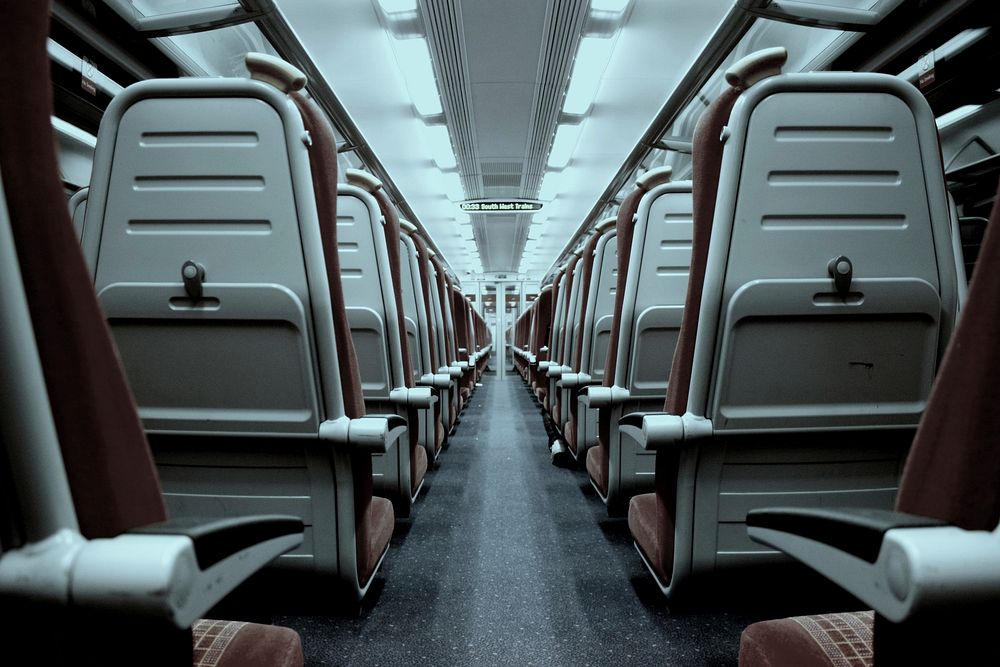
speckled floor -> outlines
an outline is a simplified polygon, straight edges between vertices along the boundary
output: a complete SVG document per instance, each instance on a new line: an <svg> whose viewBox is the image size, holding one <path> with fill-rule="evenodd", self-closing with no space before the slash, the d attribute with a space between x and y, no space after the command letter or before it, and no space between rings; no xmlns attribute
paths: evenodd
<svg viewBox="0 0 1000 667"><path fill-rule="evenodd" d="M672 611L659 594L634 550L625 519L609 519L583 473L550 466L545 432L539 411L516 374L501 382L490 374L478 389L438 467L430 474L412 520L398 522L392 544L371 595L359 615L278 615L273 621L296 629L302 636L308 665L727 665L735 665L740 630L763 614L744 598L707 605L707 611Z"/></svg>

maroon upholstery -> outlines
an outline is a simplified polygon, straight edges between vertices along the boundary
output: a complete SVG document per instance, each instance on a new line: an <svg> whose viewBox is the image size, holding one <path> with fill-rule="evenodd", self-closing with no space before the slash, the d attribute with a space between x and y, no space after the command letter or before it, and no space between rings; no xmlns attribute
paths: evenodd
<svg viewBox="0 0 1000 667"><path fill-rule="evenodd" d="M67 211L54 148L55 140L51 125L52 95L46 44L49 22L46 2L16 1L2 4L0 50L7 65L0 69L0 84L5 92L0 98L0 165L15 245L53 416L82 534L90 538L113 536L135 527L163 520L166 516L158 480L137 412Z"/></svg>
<svg viewBox="0 0 1000 667"><path fill-rule="evenodd" d="M682 415L686 410L697 327L720 174L723 146L720 136L740 91L729 87L710 106L699 121L694 134L692 161L693 173L693 228L691 268L682 322L670 372L665 401L665 412ZM676 485L678 470L677 451L657 451L655 462L655 493L632 499L629 510L629 525L648 526L651 517L656 531L651 535L648 531L632 532L638 545L663 582L669 585L673 564L673 548L676 506ZM647 514L632 519L632 512ZM622 239L619 234L619 254Z"/></svg>
<svg viewBox="0 0 1000 667"><path fill-rule="evenodd" d="M50 118L53 112L46 41L49 24L48 3L23 0L0 5L0 52L9 66L0 70L0 83L14 94L0 95L0 170L22 277L54 421L81 531L88 538L107 537L166 518L159 483L140 421L104 316L100 308L64 203ZM301 641L293 630L255 624L240 624L240 630L216 664L297 667L303 664ZM49 637L58 631L47 627Z"/></svg>
<svg viewBox="0 0 1000 667"><path fill-rule="evenodd" d="M538 361L543 361L547 359L547 354L540 351L542 347L547 345L551 323L553 296L556 288L549 288L541 292L535 303L528 346L530 352L535 355ZM537 387L538 373L537 368L531 368L529 372L529 381L533 388Z"/></svg>
<svg viewBox="0 0 1000 667"><path fill-rule="evenodd" d="M596 484L602 495L606 497L608 492L609 451L607 447L596 446L591 448L587 451L586 464L587 470L592 481Z"/></svg>
<svg viewBox="0 0 1000 667"><path fill-rule="evenodd" d="M411 238L416 246L419 268L419 276L424 305L426 320L428 324L427 336L428 336L431 365L429 372L435 374L441 366L438 356L438 345L434 323L437 321L431 299L430 272L431 268L429 252L425 242L419 235L411 234ZM435 434L434 452L438 452L444 444L445 430L442 421L442 407L439 401L434 404Z"/></svg>
<svg viewBox="0 0 1000 667"><path fill-rule="evenodd" d="M1000 436L1000 411L996 410L992 396L1000 369L1000 272L980 270L975 272L966 302L936 378L905 467L896 504L897 511L949 521L967 530L994 530L1000 520L1000 449L996 445ZM797 633L789 623L800 619L780 619L753 624L745 630L741 639L740 664L744 667L776 667L793 664L805 667L829 664L823 655L813 658L818 640L810 634ZM1000 194L999 188L977 262L984 267L997 266L1000 260ZM874 634L879 634L879 618L875 625ZM797 659L794 663L785 659L789 654Z"/></svg>
<svg viewBox="0 0 1000 667"><path fill-rule="evenodd" d="M570 320L572 315L568 310L571 302L571 295L575 278L574 270L579 261L580 256L573 256L566 265L564 272L565 288L563 292L565 301L564 309L566 313L563 319L563 327L560 344L560 357L558 361L561 365L570 363L572 359L571 352L567 348L571 340L572 324ZM552 406L551 414L554 420L559 420L561 412L561 400L562 392L557 390L551 400Z"/></svg>
<svg viewBox="0 0 1000 667"><path fill-rule="evenodd" d="M393 283L399 335L399 342L402 359L404 386L415 387L414 374L405 323L405 312L403 303L400 249L400 223L396 208L391 202L383 189L379 188L375 191L374 196L379 205L384 221L382 226L387 248L391 276ZM410 469L412 492L417 489L426 471L426 455L419 443L419 431L417 427L419 416L415 408L407 411L409 445L410 449ZM423 466L419 463L417 450L424 455Z"/></svg>
<svg viewBox="0 0 1000 667"><path fill-rule="evenodd" d="M311 136L310 163L331 300L345 414L352 419L365 415L359 369L350 331L342 285L337 240L336 215L337 191L337 151L333 132L327 119L313 103L297 93L292 93L291 97L301 113L305 127ZM392 533L394 518L391 504L381 498L373 497L372 464L371 454L357 451L351 455L355 510L355 527L359 581L363 587L370 578L379 559L387 547Z"/></svg>
<svg viewBox="0 0 1000 667"><path fill-rule="evenodd" d="M873 615L870 611L789 618L754 624L748 627L741 636L739 659L739 667L870 667L873 663L872 640Z"/></svg>
<svg viewBox="0 0 1000 667"><path fill-rule="evenodd" d="M574 348L570 353L570 365L574 372L582 372L583 329L585 325L594 261L594 255L598 241L602 235L594 232L583 249L581 271L580 300L576 328L579 333L574 342ZM569 399L571 401L567 421L564 425L564 432L568 446L575 454L577 450L576 435L576 412L574 408L578 394L578 390L572 390Z"/></svg>
<svg viewBox="0 0 1000 667"><path fill-rule="evenodd" d="M619 208L616 221L617 241L617 278L615 299L603 385L609 387L614 385L622 317L626 283L628 271L634 226L634 220L641 198L646 192L644 188L638 187L628 194Z"/></svg>
<svg viewBox="0 0 1000 667"><path fill-rule="evenodd" d="M231 621L221 621L202 619L193 626L194 667L242 667L248 665L259 665L269 667L300 667L304 662L301 642L297 633L289 629L277 626L262 625Z"/></svg>

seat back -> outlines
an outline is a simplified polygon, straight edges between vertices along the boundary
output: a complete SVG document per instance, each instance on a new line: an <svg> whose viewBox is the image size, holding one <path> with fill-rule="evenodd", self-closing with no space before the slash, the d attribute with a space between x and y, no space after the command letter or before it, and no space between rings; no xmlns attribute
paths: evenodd
<svg viewBox="0 0 1000 667"><path fill-rule="evenodd" d="M282 567L311 569L337 577L358 597L365 593L392 531L392 509L372 495L371 454L352 454L346 447L332 456L319 436L321 424L364 415L357 363L347 324L337 248L336 145L327 121L309 101L257 81L237 79L184 79L141 82L116 97L102 121L83 238L84 253L154 449L168 508L176 516L281 512L302 516L306 524L304 545L276 563ZM312 146L300 139L308 129Z"/></svg>
<svg viewBox="0 0 1000 667"><path fill-rule="evenodd" d="M730 120L704 284L688 409L711 418L715 429L915 426L924 408L938 361L953 328L958 306L957 277L948 204L931 111L912 88L892 77L851 74L774 76L745 91ZM831 276L836 267L851 274L839 287Z"/></svg>
<svg viewBox="0 0 1000 667"><path fill-rule="evenodd" d="M609 347L617 288L617 233L613 227L602 233L595 248L591 283L580 344L580 360L578 365L579 371L589 374L594 381L603 381Z"/></svg>
<svg viewBox="0 0 1000 667"><path fill-rule="evenodd" d="M82 239L87 200L89 196L89 187L84 187L77 191L69 200L69 212L77 238Z"/></svg>
<svg viewBox="0 0 1000 667"><path fill-rule="evenodd" d="M692 218L691 181L664 183L661 175L656 180L659 184L645 183L646 192L641 198L632 232L630 257L624 283L619 275L618 285L624 290L618 338L615 385L628 389L631 397L638 400L655 399L660 400L665 396L668 379L661 370L670 367L683 316L691 256Z"/></svg>

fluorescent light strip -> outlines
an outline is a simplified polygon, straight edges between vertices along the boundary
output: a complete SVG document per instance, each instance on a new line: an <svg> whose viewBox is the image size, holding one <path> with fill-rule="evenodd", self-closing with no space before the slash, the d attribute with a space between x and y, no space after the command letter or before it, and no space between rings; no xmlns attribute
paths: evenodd
<svg viewBox="0 0 1000 667"><path fill-rule="evenodd" d="M571 124L558 125L549 155L548 164L549 168L561 169L568 165L579 139L582 129L582 124L571 125Z"/></svg>
<svg viewBox="0 0 1000 667"><path fill-rule="evenodd" d="M618 13L622 12L627 8L631 1L632 0L591 0L590 7L591 11L605 11Z"/></svg>
<svg viewBox="0 0 1000 667"><path fill-rule="evenodd" d="M379 4L386 13L394 13L416 11L417 9L417 0L379 0Z"/></svg>
<svg viewBox="0 0 1000 667"><path fill-rule="evenodd" d="M563 111L570 114L583 114L587 112L596 96L601 79L610 59L614 45L614 40L609 38L585 37L581 39L563 106Z"/></svg>
<svg viewBox="0 0 1000 667"><path fill-rule="evenodd" d="M404 79L414 105L421 116L434 115L442 113L442 107L427 43L424 39L415 38L411 39L393 39L393 43L398 65Z"/></svg>
<svg viewBox="0 0 1000 667"><path fill-rule="evenodd" d="M454 169L457 164L455 154L452 146L447 125L424 125L424 137L431 156L437 166L441 169Z"/></svg>

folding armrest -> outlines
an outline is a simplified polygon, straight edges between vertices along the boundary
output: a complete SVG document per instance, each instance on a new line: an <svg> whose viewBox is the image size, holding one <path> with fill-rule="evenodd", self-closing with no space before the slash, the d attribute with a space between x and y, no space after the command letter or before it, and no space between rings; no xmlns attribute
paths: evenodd
<svg viewBox="0 0 1000 667"><path fill-rule="evenodd" d="M396 404L418 409L429 409L436 403L437 399L431 387L398 387L390 390L390 401Z"/></svg>
<svg viewBox="0 0 1000 667"><path fill-rule="evenodd" d="M613 405L621 403L629 399L630 395L629 390L618 386L607 387L601 386L588 386L581 391L578 398L579 402L591 409L609 407Z"/></svg>
<svg viewBox="0 0 1000 667"><path fill-rule="evenodd" d="M564 366L557 364L552 363L548 367L546 372L548 377L557 379L561 377L564 370L569 370L569 366Z"/></svg>
<svg viewBox="0 0 1000 667"><path fill-rule="evenodd" d="M462 371L469 369L470 365L468 360L464 360L462 361L453 361L450 366L452 369L456 368Z"/></svg>
<svg viewBox="0 0 1000 667"><path fill-rule="evenodd" d="M589 374L585 373L562 373L560 379L557 383L557 387L569 389L588 386L592 385L595 382Z"/></svg>
<svg viewBox="0 0 1000 667"><path fill-rule="evenodd" d="M769 508L751 511L747 517L748 533L752 539L780 550L809 566L864 602L891 622L901 623L921 611L1000 602L1000 570L995 566L1000 560L1000 531L967 531L938 520L890 511L853 509Z"/></svg>
<svg viewBox="0 0 1000 667"><path fill-rule="evenodd" d="M439 369L438 373L450 375L448 376L456 380L462 376L462 368L458 366L444 366Z"/></svg>
<svg viewBox="0 0 1000 667"><path fill-rule="evenodd" d="M451 375L444 373L438 373L436 374L425 374L417 381L417 385L439 389L448 389L451 385Z"/></svg>
<svg viewBox="0 0 1000 667"><path fill-rule="evenodd" d="M680 416L662 412L638 412L625 415L618 422L620 432L632 438L645 450L654 451L661 447L668 447L689 440L711 436L713 432L712 420L689 413Z"/></svg>
<svg viewBox="0 0 1000 667"><path fill-rule="evenodd" d="M323 422L320 426L319 433L320 439L349 446L361 452L380 453L388 452L406 430L407 424L405 418L394 414L385 415L366 415L357 419L342 418Z"/></svg>
<svg viewBox="0 0 1000 667"><path fill-rule="evenodd" d="M178 628L188 628L238 585L275 558L301 544L303 539L303 523L298 517L263 515L216 519L177 519L147 526L113 538L87 540L71 530L63 530L38 543L6 553L0 559L0 593L20 597L41 598L53 603L168 621Z"/></svg>
<svg viewBox="0 0 1000 667"><path fill-rule="evenodd" d="M547 360L537 361L537 368L540 373L547 373L549 369L553 362Z"/></svg>

